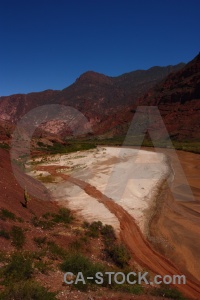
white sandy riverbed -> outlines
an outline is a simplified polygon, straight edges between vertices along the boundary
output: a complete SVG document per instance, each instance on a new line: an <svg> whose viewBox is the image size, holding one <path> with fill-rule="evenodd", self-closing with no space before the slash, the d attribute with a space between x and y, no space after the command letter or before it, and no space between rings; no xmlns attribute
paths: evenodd
<svg viewBox="0 0 200 300"><path fill-rule="evenodd" d="M166 158L163 154L159 153L133 149L116 147L98 147L97 149L79 152L63 155L56 155L48 157L47 161L41 163L41 165L56 165L63 166L63 169L58 171L64 174L68 174L89 183L94 186L103 193L122 206L133 216L143 232L144 232L149 215L159 187L164 178L166 178L170 171ZM119 230L119 223L116 217L112 214L100 203L94 198L88 195L80 188L71 183L57 180L58 182L44 184L50 189L55 200L60 201L62 205L66 202L69 207L77 211L89 221L100 220L104 223L110 224ZM48 174L39 171L28 173L35 177L42 173L44 177Z"/></svg>

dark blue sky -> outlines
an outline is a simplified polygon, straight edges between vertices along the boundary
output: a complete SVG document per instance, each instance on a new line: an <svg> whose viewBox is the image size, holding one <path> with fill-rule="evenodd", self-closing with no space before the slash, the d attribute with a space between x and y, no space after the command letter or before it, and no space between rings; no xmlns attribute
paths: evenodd
<svg viewBox="0 0 200 300"><path fill-rule="evenodd" d="M51 0L7 1L0 0L0 95L7 95L15 93L24 93L49 89L62 89L69 85L85 71L91 70L113 76L138 69L146 69L155 65L163 66L183 62L187 62L197 55L200 50L200 0L129 0L122 1L114 0L90 0L74 1L60 0L56 1Z"/></svg>

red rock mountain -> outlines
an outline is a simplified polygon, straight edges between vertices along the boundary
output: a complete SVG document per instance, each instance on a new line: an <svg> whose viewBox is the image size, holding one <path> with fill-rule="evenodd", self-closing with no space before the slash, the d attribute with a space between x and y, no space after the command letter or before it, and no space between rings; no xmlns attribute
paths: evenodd
<svg viewBox="0 0 200 300"><path fill-rule="evenodd" d="M33 108L43 105L52 104L61 104L74 107L86 117L94 135L103 136L109 136L125 134L137 105L158 105L166 124L170 134L182 138L192 137L197 138L199 133L194 133L199 127L198 115L199 113L199 80L200 76L199 63L199 55L187 65L179 64L175 66L161 67L154 67L147 70L140 70L124 74L117 77L110 77L90 71L83 74L78 78L74 84L60 91L47 90L39 93L22 94L0 97L0 125L4 128L5 120L7 128L14 125L24 115ZM58 129L56 134L70 135L70 131L67 125L57 124ZM48 123L43 126L43 130L52 132L55 127L55 123ZM47 112L44 112L44 123L47 116ZM1 132L5 135L6 131L1 128ZM179 124L176 123L179 119Z"/></svg>
<svg viewBox="0 0 200 300"><path fill-rule="evenodd" d="M147 94L139 99L139 105L157 105L164 120L164 122L170 135L176 139L183 140L200 139L200 52L196 57L183 68L177 72L169 74L167 78L146 93Z"/></svg>

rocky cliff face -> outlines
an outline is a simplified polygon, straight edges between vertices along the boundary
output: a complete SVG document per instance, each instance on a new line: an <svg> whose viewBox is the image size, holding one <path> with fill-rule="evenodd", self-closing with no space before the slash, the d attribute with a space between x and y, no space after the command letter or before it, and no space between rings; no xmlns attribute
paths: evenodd
<svg viewBox="0 0 200 300"><path fill-rule="evenodd" d="M171 73L162 83L158 84L152 89L144 96L139 99L139 105L154 105L158 107L163 118L166 126L171 136L177 139L182 140L200 139L200 53L195 58L182 69L174 73Z"/></svg>

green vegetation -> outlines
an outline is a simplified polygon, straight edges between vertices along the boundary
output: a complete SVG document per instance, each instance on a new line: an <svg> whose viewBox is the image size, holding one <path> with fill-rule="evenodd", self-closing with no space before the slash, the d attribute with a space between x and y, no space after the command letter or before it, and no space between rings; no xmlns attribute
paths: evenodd
<svg viewBox="0 0 200 300"><path fill-rule="evenodd" d="M51 292L47 290L47 289L36 282L31 280L23 282L17 283L16 283L7 287L6 288L4 292L0 294L0 299L5 300L13 300L11 299L20 300L56 300L56 293Z"/></svg>
<svg viewBox="0 0 200 300"><path fill-rule="evenodd" d="M34 239L33 239L35 243L36 243L38 247L42 247L45 243L46 241L46 237L34 237Z"/></svg>
<svg viewBox="0 0 200 300"><path fill-rule="evenodd" d="M181 292L176 289L171 287L168 285L163 284L158 288L154 288L151 293L151 294L155 296L159 296L176 300L186 300L186 299L182 294Z"/></svg>
<svg viewBox="0 0 200 300"><path fill-rule="evenodd" d="M31 219L31 221L32 225L36 227L39 227L45 230L50 230L54 227L55 223L54 223L50 220L46 220L40 219L35 216Z"/></svg>
<svg viewBox="0 0 200 300"><path fill-rule="evenodd" d="M8 264L1 268L1 278L3 278L3 283L4 285L8 285L15 282L23 281L27 280L31 278L34 270L32 266L32 259L26 253L22 253L18 252L12 255L10 260Z"/></svg>
<svg viewBox="0 0 200 300"><path fill-rule="evenodd" d="M125 246L125 245L117 243L115 233L113 227L110 225L103 225L102 222L98 221L99 222L92 222L91 224L87 222L83 222L83 228L87 229L86 230L86 235L93 238L97 238L101 234L103 237L104 242L105 246L105 252L107 253L108 257L112 259L112 260L118 267L123 268L127 266L131 257L128 251Z"/></svg>
<svg viewBox="0 0 200 300"><path fill-rule="evenodd" d="M0 219L5 220L9 219L10 220L16 221L16 217L14 213L11 212L6 209L3 209L2 207L0 214Z"/></svg>
<svg viewBox="0 0 200 300"><path fill-rule="evenodd" d="M93 222L90 224L86 222L85 221L83 225L87 230L86 234L91 237L94 238L100 237L99 236L99 235L103 227L103 226L102 222L98 221L99 222L94 221L96 222Z"/></svg>
<svg viewBox="0 0 200 300"><path fill-rule="evenodd" d="M46 152L50 154L65 153L69 153L79 151L92 149L96 147L96 145L92 143L84 142L86 141L77 142L77 140L70 141L70 143L63 144L56 142L52 145L46 145L40 141L37 143L39 147L39 150Z"/></svg>
<svg viewBox="0 0 200 300"><path fill-rule="evenodd" d="M3 261L8 261L5 265L1 267L0 272L0 284L4 286L4 291L0 293L0 299L5 300L13 300L11 299L22 300L26 299L29 300L41 300L46 299L56 300L56 293L50 292L32 279L36 270L40 271L41 273L45 273L49 268L48 263L41 260L41 256L38 252L39 260L35 261L37 259L37 255L33 252L32 253L26 252L15 252L7 259L4 254Z"/></svg>
<svg viewBox="0 0 200 300"><path fill-rule="evenodd" d="M42 218L38 219L35 215L31 220L32 224L36 227L40 227L45 230L49 230L53 228L57 223L66 225L71 223L74 219L70 210L66 208L60 208L58 212L59 213L47 213L42 216Z"/></svg>
<svg viewBox="0 0 200 300"><path fill-rule="evenodd" d="M104 238L104 242L106 246L107 246L114 243L116 240L116 238L114 230L112 226L110 225L104 225L101 231L101 235L102 234Z"/></svg>
<svg viewBox="0 0 200 300"><path fill-rule="evenodd" d="M4 143L0 143L0 148L7 150L11 149L10 148L10 146L8 144Z"/></svg>
<svg viewBox="0 0 200 300"><path fill-rule="evenodd" d="M3 229L1 229L0 232L0 237L2 237L6 239L10 239L10 237L9 232Z"/></svg>
<svg viewBox="0 0 200 300"><path fill-rule="evenodd" d="M12 239L12 243L17 249L21 249L25 243L25 239L26 239L25 235L23 231L20 227L16 226L13 226L11 230L10 235Z"/></svg>
<svg viewBox="0 0 200 300"><path fill-rule="evenodd" d="M54 260L59 258L63 259L65 258L67 254L67 250L64 249L58 245L53 241L50 241L46 244L48 245L48 249L47 247L49 254L50 252L50 258Z"/></svg>
<svg viewBox="0 0 200 300"><path fill-rule="evenodd" d="M97 278L95 277L98 272L104 273L103 280L101 286L107 287L114 290L125 292L133 294L141 294L143 290L142 286L135 284L133 287L125 283L119 285L112 279L109 284L108 276L104 272L118 272L117 268L109 268L101 263L97 263L79 253L72 253L67 256L64 261L60 266L61 270L64 272L71 272L76 276L72 279L74 280L73 287L77 289L82 291L86 291L90 288L96 288L100 285L95 282ZM81 280L77 282L76 281L77 276L80 271L82 272L85 281L85 285ZM87 279L87 277L92 277L95 279ZM117 280L121 280L120 275ZM125 274L125 270L124 271Z"/></svg>
<svg viewBox="0 0 200 300"><path fill-rule="evenodd" d="M74 253L76 254L69 254L64 261L60 266L60 267L63 272L67 272L70 270L73 274L77 274L81 271L83 274L86 284L84 284L81 282L74 284L74 287L80 290L85 291L89 288L90 285L94 285L96 281L92 280L87 280L87 277L95 277L96 272L105 272L105 268L102 264L96 263L94 263L88 258L79 253Z"/></svg>
<svg viewBox="0 0 200 300"><path fill-rule="evenodd" d="M16 215L10 211L6 209L2 208L0 214L0 219L5 221L8 220L17 221L21 223L23 222L23 219L19 217L16 217Z"/></svg>
<svg viewBox="0 0 200 300"><path fill-rule="evenodd" d="M108 146L134 146L153 147L168 148L172 143L172 147L178 150L186 151L196 153L200 153L200 141L191 141L187 140L183 141L178 141L173 138L175 137L171 137L171 141L169 145L169 140L163 141L158 140L153 143L150 139L146 138L144 140L140 146L140 140L136 137L130 137L126 142L126 144L124 144L125 139L125 135L122 136L117 136L110 138L95 138L80 140L79 141L72 139L68 140L69 143L74 143L72 144L80 143L84 144L83 143L92 145L97 146L97 145Z"/></svg>
<svg viewBox="0 0 200 300"><path fill-rule="evenodd" d="M53 213L51 214L52 220L55 223L60 223L67 224L71 223L74 219L70 210L66 208L60 208L58 214L53 214Z"/></svg>
<svg viewBox="0 0 200 300"><path fill-rule="evenodd" d="M123 268L127 266L130 259L131 258L129 253L125 246L122 244L110 244L110 246L107 246L105 249L105 250L112 259L113 261L118 267Z"/></svg>

